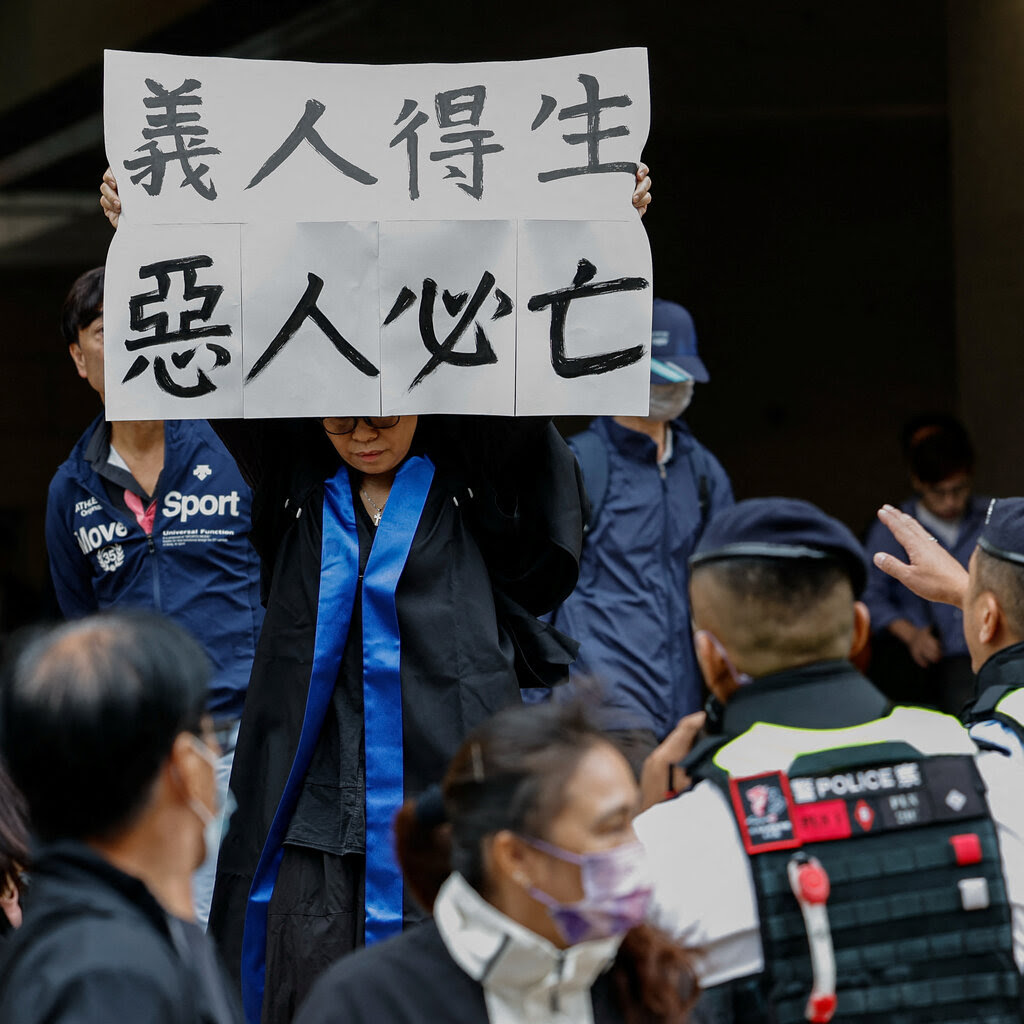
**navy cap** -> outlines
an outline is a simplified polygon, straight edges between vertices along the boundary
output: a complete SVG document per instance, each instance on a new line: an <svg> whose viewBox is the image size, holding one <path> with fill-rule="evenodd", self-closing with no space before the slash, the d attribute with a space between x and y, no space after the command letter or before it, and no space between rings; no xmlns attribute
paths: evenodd
<svg viewBox="0 0 1024 1024"><path fill-rule="evenodd" d="M651 361L651 384L678 383L691 378L699 382L707 382L710 378L707 370L698 354L696 334L692 318L687 310L679 304L654 297L653 303Z"/></svg>
<svg viewBox="0 0 1024 1024"><path fill-rule="evenodd" d="M1004 498L991 501L977 545L988 554L994 557L1017 564L1024 565L1024 498Z"/></svg>
<svg viewBox="0 0 1024 1024"><path fill-rule="evenodd" d="M740 502L712 518L689 561L691 568L717 561L735 558L762 558L834 560L848 573L856 596L862 592L867 576L867 562L862 546L846 526L807 501L784 498L758 498Z"/></svg>

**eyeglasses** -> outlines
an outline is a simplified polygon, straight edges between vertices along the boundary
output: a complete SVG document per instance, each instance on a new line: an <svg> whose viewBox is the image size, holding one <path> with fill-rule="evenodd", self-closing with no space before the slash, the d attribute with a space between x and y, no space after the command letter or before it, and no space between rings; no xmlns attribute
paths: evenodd
<svg viewBox="0 0 1024 1024"><path fill-rule="evenodd" d="M353 433L360 418L370 428L377 431L393 428L399 421L401 416L390 416L386 417L328 417L322 418L322 424L325 431L333 435L345 435Z"/></svg>

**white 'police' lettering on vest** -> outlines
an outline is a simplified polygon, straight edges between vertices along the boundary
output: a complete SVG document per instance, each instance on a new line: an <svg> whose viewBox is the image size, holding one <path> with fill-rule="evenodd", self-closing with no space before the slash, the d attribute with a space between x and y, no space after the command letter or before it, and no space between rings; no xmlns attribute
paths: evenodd
<svg viewBox="0 0 1024 1024"><path fill-rule="evenodd" d="M796 803L806 803L829 798L867 795L884 791L917 789L922 785L920 765L915 762L905 762L900 764L858 769L825 776L816 776L810 779L800 779L801 785L793 787L793 795Z"/></svg>
<svg viewBox="0 0 1024 1024"><path fill-rule="evenodd" d="M943 822L963 821L987 815L984 789L972 758L966 755L937 755L917 761L905 761L892 764L861 765L830 775L798 776L791 778L780 772L729 779L731 799L746 850L752 854L817 842L840 840Z"/></svg>

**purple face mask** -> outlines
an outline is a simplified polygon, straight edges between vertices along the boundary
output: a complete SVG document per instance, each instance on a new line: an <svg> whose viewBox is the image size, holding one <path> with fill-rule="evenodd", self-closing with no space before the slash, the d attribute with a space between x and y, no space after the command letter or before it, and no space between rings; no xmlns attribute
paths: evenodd
<svg viewBox="0 0 1024 1024"><path fill-rule="evenodd" d="M569 945L589 940L620 935L644 921L652 891L647 873L644 849L640 842L630 842L600 853L576 854L538 839L521 837L528 845L560 860L580 866L584 897L575 903L561 903L543 891L532 886L527 890L532 897L546 906L560 934Z"/></svg>

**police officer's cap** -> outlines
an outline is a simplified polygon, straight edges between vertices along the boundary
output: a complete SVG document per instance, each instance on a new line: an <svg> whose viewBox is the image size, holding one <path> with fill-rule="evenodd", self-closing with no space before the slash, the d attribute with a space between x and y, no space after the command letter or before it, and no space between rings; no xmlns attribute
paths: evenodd
<svg viewBox="0 0 1024 1024"><path fill-rule="evenodd" d="M990 503L986 518L977 545L989 555L1019 565L1024 565L1024 498L995 499Z"/></svg>
<svg viewBox="0 0 1024 1024"><path fill-rule="evenodd" d="M740 502L717 515L710 521L689 562L692 568L718 561L740 558L761 558L807 560L831 560L840 566L849 576L855 594L859 595L867 580L867 563L862 547L848 528L809 502L784 498L758 498Z"/></svg>

